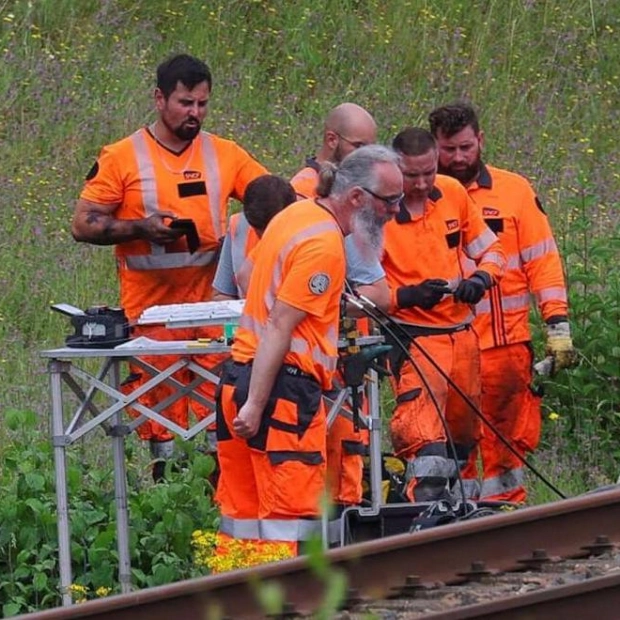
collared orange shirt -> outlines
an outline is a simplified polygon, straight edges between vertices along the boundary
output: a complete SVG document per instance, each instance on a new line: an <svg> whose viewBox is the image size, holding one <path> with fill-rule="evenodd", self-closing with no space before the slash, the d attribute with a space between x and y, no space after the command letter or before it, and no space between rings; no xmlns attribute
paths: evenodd
<svg viewBox="0 0 620 620"><path fill-rule="evenodd" d="M495 282L501 277L505 261L504 253L496 236L488 227L462 185L453 178L437 174L434 187L427 200L423 214L413 220L403 204L395 219L387 223L385 230L385 249L382 261L392 296L391 313L398 321L414 325L438 328L449 328L473 322L473 309L469 304L455 302L452 295L444 295L443 299L429 311L418 307L398 308L396 304L396 290L402 286L421 284L425 279L444 278L453 291L464 277L463 266L463 255L475 261L477 269L486 271Z"/></svg>

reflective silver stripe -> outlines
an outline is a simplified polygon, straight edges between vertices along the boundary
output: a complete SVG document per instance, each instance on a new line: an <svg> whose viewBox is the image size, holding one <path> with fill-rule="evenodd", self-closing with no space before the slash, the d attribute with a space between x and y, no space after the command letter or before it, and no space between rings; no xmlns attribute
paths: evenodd
<svg viewBox="0 0 620 620"><path fill-rule="evenodd" d="M454 471L454 466L450 459L440 456L420 456L408 461L406 471L406 480L410 480L414 478L431 477L450 478L450 473Z"/></svg>
<svg viewBox="0 0 620 620"><path fill-rule="evenodd" d="M463 479L462 481L463 489L465 493L465 499L473 499L475 500L480 498L481 488L480 482L476 479ZM461 485L458 480L457 480L452 487L451 492L455 499L462 499Z"/></svg>
<svg viewBox="0 0 620 620"><path fill-rule="evenodd" d="M477 237L468 244L465 248L467 255L472 258L477 258L483 254L497 239L496 235L489 229L486 229Z"/></svg>
<svg viewBox="0 0 620 620"><path fill-rule="evenodd" d="M154 243L150 243L151 256L129 256L124 259L128 269L137 270L164 269L187 267L199 267L211 264L216 252L197 252L193 254L185 253L166 254L165 247ZM132 134L130 138L134 148L141 185L142 201L146 218L153 215L159 208L156 178L153 163L146 140L146 130L140 129ZM220 219L221 184L217 159L211 136L205 132L201 132L201 143L207 190L213 228L217 240L222 236L222 227Z"/></svg>
<svg viewBox="0 0 620 620"><path fill-rule="evenodd" d="M335 370L337 363L337 355L333 356L329 356L315 346L310 353L313 361L330 371ZM243 314L239 320L239 326L254 333L257 339L262 339L266 327L253 317ZM308 345L306 341L300 338L291 338L290 352L302 355L308 354ZM337 335L334 332L327 335L337 350Z"/></svg>
<svg viewBox="0 0 620 620"><path fill-rule="evenodd" d="M334 371L337 366L337 356L330 356L321 351L316 345L311 352L311 356L313 361L319 363L323 367L329 371ZM337 339L334 346L337 347Z"/></svg>
<svg viewBox="0 0 620 620"><path fill-rule="evenodd" d="M262 519L259 523L260 538L263 540L270 540L287 541L291 542L307 540L321 536L321 522L319 519L315 520L303 519Z"/></svg>
<svg viewBox="0 0 620 620"><path fill-rule="evenodd" d="M213 143L212 136L206 132L201 131L200 135L201 141L203 159L203 163L205 171L207 192L212 223L216 239L220 239L223 235L221 218L222 206L224 211L226 206L221 204L221 182L217 157Z"/></svg>
<svg viewBox="0 0 620 620"><path fill-rule="evenodd" d="M307 228L300 231L293 236L288 241L283 247L280 252L273 271L269 298L274 301L278 285L282 282L282 272L285 261L289 254L299 242L325 232L334 231L340 233L340 229L334 220L313 223ZM273 304L272 300L271 305L267 305L269 311ZM344 250L344 240L343 243L343 252Z"/></svg>
<svg viewBox="0 0 620 620"><path fill-rule="evenodd" d="M146 130L141 129L131 134L131 139L135 152L140 181L143 207L144 209L145 217L150 217L159 209L159 203L155 173L152 159L150 155L146 141ZM165 253L164 246L149 242L151 254L157 255L161 255ZM127 268L138 270L146 270L154 268L152 267L130 267L126 260Z"/></svg>
<svg viewBox="0 0 620 620"><path fill-rule="evenodd" d="M506 257L506 269L517 270L522 270L522 264L521 257L517 254L513 254Z"/></svg>
<svg viewBox="0 0 620 620"><path fill-rule="evenodd" d="M237 214L234 223L230 228L231 234L231 246L233 273L238 274L246 259L246 250L250 229L250 225L246 218L241 214Z"/></svg>
<svg viewBox="0 0 620 620"><path fill-rule="evenodd" d="M125 264L127 269L137 271L143 271L157 269L168 269L188 267L200 267L208 265L212 262L216 254L213 250L206 252L197 252L193 254L186 252L150 255L131 255L124 257Z"/></svg>
<svg viewBox="0 0 620 620"><path fill-rule="evenodd" d="M548 301L558 301L567 302L567 293L565 288L561 287L550 287L537 291L535 294L536 301L540 303Z"/></svg>
<svg viewBox="0 0 620 620"><path fill-rule="evenodd" d="M525 478L523 468L516 468L503 473L499 476L483 480L480 496L481 499L487 497L494 496L519 489L524 483Z"/></svg>
<svg viewBox="0 0 620 620"><path fill-rule="evenodd" d="M299 354L304 355L308 353L308 343L303 339L301 338L291 337L290 352Z"/></svg>
<svg viewBox="0 0 620 620"><path fill-rule="evenodd" d="M142 198L145 216L149 217L158 210L159 204L155 174L153 163L147 146L145 130L141 129L131 134L131 139L135 152L141 186Z"/></svg>
<svg viewBox="0 0 620 620"><path fill-rule="evenodd" d="M236 519L229 517L221 516L219 531L237 539L269 540L293 542L306 540L321 536L321 521L312 519ZM330 522L330 539L333 535L331 531L335 527L334 522Z"/></svg>
<svg viewBox="0 0 620 620"><path fill-rule="evenodd" d="M494 252L488 252L482 257L480 261L479 266L483 266L485 264L491 263L499 266L500 267L504 267L506 262L504 256L498 253Z"/></svg>
<svg viewBox="0 0 620 620"><path fill-rule="evenodd" d="M501 300L501 307L502 311L512 311L530 307L530 296L526 292L525 294L503 297ZM478 315L488 313L491 311L490 299L482 299L476 306L476 314Z"/></svg>
<svg viewBox="0 0 620 620"><path fill-rule="evenodd" d="M230 517L220 516L220 522L219 531L234 538L247 539L259 539L259 521L254 519L235 519Z"/></svg>
<svg viewBox="0 0 620 620"><path fill-rule="evenodd" d="M264 329L264 325L252 316L243 313L239 320L239 326L252 332L260 339L262 337Z"/></svg>
<svg viewBox="0 0 620 620"><path fill-rule="evenodd" d="M524 263L540 258L550 253L557 253L557 247L553 238L548 238L534 245L521 250L521 257Z"/></svg>

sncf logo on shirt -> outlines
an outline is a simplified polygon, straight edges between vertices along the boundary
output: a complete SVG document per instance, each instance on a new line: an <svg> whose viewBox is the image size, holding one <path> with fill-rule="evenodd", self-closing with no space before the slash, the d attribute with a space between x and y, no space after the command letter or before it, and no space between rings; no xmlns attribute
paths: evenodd
<svg viewBox="0 0 620 620"><path fill-rule="evenodd" d="M459 228L459 221L455 219L451 220L446 220L446 225L448 230L451 231L455 230Z"/></svg>
<svg viewBox="0 0 620 620"><path fill-rule="evenodd" d="M483 207L483 216L486 217L494 217L499 215L499 210L493 207L485 206L487 207Z"/></svg>
<svg viewBox="0 0 620 620"><path fill-rule="evenodd" d="M183 172L184 179L187 180L199 179L201 175L200 171L188 170L187 170Z"/></svg>

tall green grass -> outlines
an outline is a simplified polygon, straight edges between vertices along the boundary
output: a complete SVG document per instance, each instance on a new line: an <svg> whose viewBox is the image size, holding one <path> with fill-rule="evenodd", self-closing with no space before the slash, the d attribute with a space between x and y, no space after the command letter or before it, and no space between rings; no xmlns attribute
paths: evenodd
<svg viewBox="0 0 620 620"><path fill-rule="evenodd" d="M3 238L0 244L2 288L1 332L7 361L2 364L6 403L19 406L43 406L42 369L37 350L58 344L66 324L47 310L50 301L68 301L78 305L115 300L116 282L108 249L77 246L68 233L71 211L85 175L100 148L153 118L150 99L155 65L170 52L186 50L206 59L213 67L215 86L207 125L212 131L237 140L275 172L291 175L320 143L322 117L333 104L350 99L368 107L378 119L381 139L387 141L406 124L423 124L431 107L461 96L478 103L487 134L488 156L494 163L521 171L534 181L561 236L570 235L568 200L579 187L578 175L586 178L600 200L589 209L593 228L610 235L619 193L617 134L620 49L614 43L620 11L613 3L547 0L377 2L373 1L294 3L275 0L213 3L153 1L72 2L39 0L30 3L6 0L1 6L0 49L4 66L0 78L0 180L3 191Z"/></svg>
<svg viewBox="0 0 620 620"><path fill-rule="evenodd" d="M68 229L73 207L85 176L102 145L122 137L154 118L151 103L155 66L170 53L186 51L206 59L214 72L214 87L206 128L241 143L274 172L290 176L320 144L323 117L330 107L348 99L367 107L378 120L381 140L387 142L406 124L423 125L432 107L465 96L479 106L487 143L486 158L493 163L519 171L532 179L553 222L566 261L577 345L583 354L580 368L547 381L546 414L558 413L559 421L545 420L545 439L538 457L556 478L573 480L576 490L591 487L614 478L618 451L620 302L619 230L620 179L619 132L620 4L602 0L325 0L291 2L284 0L236 0L205 2L186 0L0 0L0 181L2 209L0 244L0 446L13 445L17 437L4 423L7 411L31 411L38 419L32 440L46 439L50 402L45 365L38 351L62 345L70 329L67 319L49 311L50 302L68 302L78 306L117 302L117 287L111 249L74 244Z"/></svg>

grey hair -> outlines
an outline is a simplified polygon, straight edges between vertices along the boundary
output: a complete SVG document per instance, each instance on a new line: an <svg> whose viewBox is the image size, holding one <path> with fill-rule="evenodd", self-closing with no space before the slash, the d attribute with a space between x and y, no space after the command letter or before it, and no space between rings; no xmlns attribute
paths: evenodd
<svg viewBox="0 0 620 620"><path fill-rule="evenodd" d="M322 167L319 176L318 194L322 197L330 195L340 196L350 189L357 186L363 186L373 190L378 188L378 177L375 165L381 163L388 163L399 164L399 155L392 149L382 145L374 144L358 148L345 157L337 168L332 164Z"/></svg>

